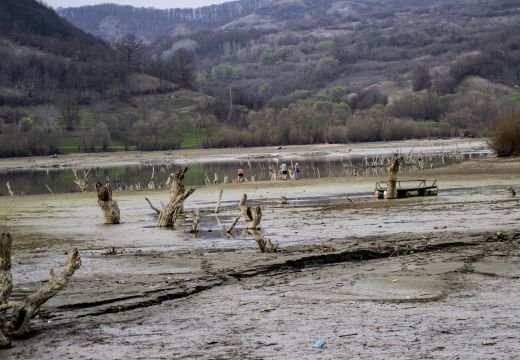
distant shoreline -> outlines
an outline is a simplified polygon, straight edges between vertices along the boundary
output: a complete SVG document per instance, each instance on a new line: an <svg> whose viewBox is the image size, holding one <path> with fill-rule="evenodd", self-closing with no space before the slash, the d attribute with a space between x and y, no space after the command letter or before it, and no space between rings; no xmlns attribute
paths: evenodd
<svg viewBox="0 0 520 360"><path fill-rule="evenodd" d="M91 167L104 167L161 164L165 163L182 164L227 161L235 161L268 158L275 158L296 159L304 157L356 157L386 155L398 151L404 152L438 153L444 151L490 151L484 138L453 138L451 139L421 140L414 140L342 144L326 144L296 145L276 147L226 148L198 149L186 149L167 151L137 151L94 153L77 153L53 156L21 157L0 159L0 171L7 171L33 169L71 168L83 169Z"/></svg>

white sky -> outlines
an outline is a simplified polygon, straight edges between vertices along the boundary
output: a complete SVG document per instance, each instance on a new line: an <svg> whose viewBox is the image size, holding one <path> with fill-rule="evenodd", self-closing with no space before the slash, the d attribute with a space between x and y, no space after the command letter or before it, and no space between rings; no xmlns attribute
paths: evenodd
<svg viewBox="0 0 520 360"><path fill-rule="evenodd" d="M104 3L112 3L120 5L129 5L137 7L152 7L161 9L176 8L194 8L227 2L232 0L43 0L43 2L54 8L61 7L75 7L87 5L94 5Z"/></svg>

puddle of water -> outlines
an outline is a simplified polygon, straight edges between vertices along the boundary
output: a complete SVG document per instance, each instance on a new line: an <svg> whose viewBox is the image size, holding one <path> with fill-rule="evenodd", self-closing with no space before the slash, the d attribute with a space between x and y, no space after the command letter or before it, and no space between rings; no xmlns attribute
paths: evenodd
<svg viewBox="0 0 520 360"><path fill-rule="evenodd" d="M287 164L291 166L298 162L301 170L300 178L313 178L371 176L385 176L390 154L369 156L353 155L346 155L342 157L304 157L287 159ZM234 180L238 167L244 167L247 179L254 177L254 181L270 181L277 175L283 158L265 158L263 159L237 159L229 161L197 162L190 164L190 170L186 175L185 182L186 186L197 186L215 182L222 183L226 178L228 183ZM0 196L9 195L5 184L9 182L15 194L48 194L47 186L55 193L75 192L74 178L71 169L48 168L50 169L21 169L0 171ZM109 179L115 190L147 189L153 175L153 182L155 189L164 187L169 174L178 171L183 165L171 163L167 163L159 165L129 165L109 167L98 167L93 170L89 179L91 186L98 181L105 182ZM400 173L404 174L425 169L438 168L466 161L476 157L488 156L488 152L485 148L479 152L471 151L455 153L414 153L411 160L401 166Z"/></svg>

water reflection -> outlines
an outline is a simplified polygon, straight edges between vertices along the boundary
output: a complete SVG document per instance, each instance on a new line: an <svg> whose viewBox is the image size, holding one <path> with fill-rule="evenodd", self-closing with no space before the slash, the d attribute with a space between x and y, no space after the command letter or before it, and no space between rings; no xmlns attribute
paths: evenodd
<svg viewBox="0 0 520 360"><path fill-rule="evenodd" d="M245 177L250 181L269 181L278 179L280 166L283 159L275 158L251 159L209 163L195 163L190 165L190 170L186 175L185 182L186 186L214 184L236 181L237 168L242 167L245 171ZM287 160L288 168L293 169L296 162L300 165L300 178L352 177L357 176L386 176L386 168L391 160L389 155L381 155L373 157L353 157L331 158L315 157ZM104 182L110 180L115 190L130 190L154 188L163 188L169 174L180 169L183 165L166 163L159 165L140 165L94 168L89 179L90 188L98 181ZM0 196L9 195L6 185L8 181L15 194L48 194L50 189L55 193L64 193L77 191L71 169L58 169L53 168L43 170L39 169L6 171L0 173ZM463 162L474 157L487 156L486 153L472 153L452 152L437 154L411 154L405 155L400 168L400 173L407 173L420 170L437 168Z"/></svg>

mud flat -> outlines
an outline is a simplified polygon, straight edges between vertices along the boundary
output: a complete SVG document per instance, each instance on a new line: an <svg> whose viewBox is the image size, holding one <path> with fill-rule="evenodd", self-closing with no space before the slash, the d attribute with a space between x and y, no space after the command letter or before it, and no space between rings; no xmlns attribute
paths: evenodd
<svg viewBox="0 0 520 360"><path fill-rule="evenodd" d="M507 185L520 189L520 159L483 158L453 166L410 174L406 178L437 178L440 191L437 197L374 201L373 197L374 177L343 178L225 185L221 212L218 221L213 211L219 187L200 187L186 202L184 211L202 210L201 232L196 236L188 233L189 219L178 230L156 230L154 214L143 199L145 195L157 204L168 197L166 191L118 192L114 195L121 209L122 225L105 226L94 193L0 198L0 227L13 233L13 274L16 298L38 288L46 278L49 267L59 267L72 247L78 247L84 262L67 288L46 305L34 323L32 337L14 340L12 349L0 350L0 356L14 358L200 358L204 359L373 358L513 358L520 352L519 320L520 272L520 198L508 196ZM263 206L262 234L280 245L280 252L266 255L256 251L254 238L240 233L241 224L230 236L221 231L238 215L237 203L242 193L247 193L251 203ZM323 349L312 348L319 339L325 343ZM281 202L281 195L287 197L287 205Z"/></svg>

